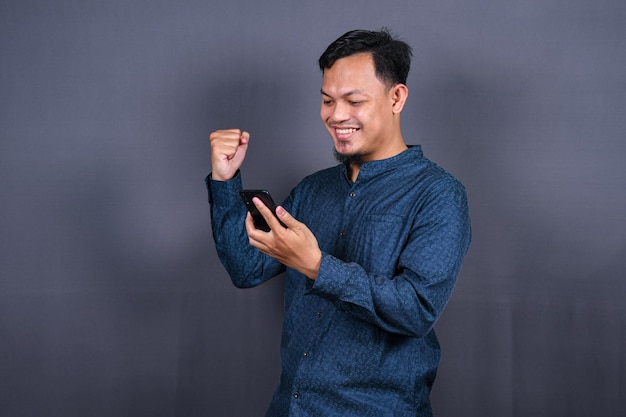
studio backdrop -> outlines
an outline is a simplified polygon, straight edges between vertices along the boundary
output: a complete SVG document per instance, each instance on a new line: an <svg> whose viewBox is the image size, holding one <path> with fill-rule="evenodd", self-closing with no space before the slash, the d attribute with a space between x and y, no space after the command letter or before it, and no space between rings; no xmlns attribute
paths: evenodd
<svg viewBox="0 0 626 417"><path fill-rule="evenodd" d="M390 29L414 47L414 60L408 83L410 94L402 115L403 135L465 184L469 197L474 239L451 300L436 327L444 354L432 397L436 417L492 417L621 416L626 414L626 4L621 0L476 1L288 1L54 0L0 0L0 417L61 416L201 416L224 417L263 416L278 379L283 276L250 291L235 289L217 258L212 239L204 178L211 171L208 136L214 129L239 127L252 133L249 154L241 173L247 188L268 188L279 201L306 175L334 164L331 142L319 118L321 76L316 60L330 42L350 29Z"/></svg>

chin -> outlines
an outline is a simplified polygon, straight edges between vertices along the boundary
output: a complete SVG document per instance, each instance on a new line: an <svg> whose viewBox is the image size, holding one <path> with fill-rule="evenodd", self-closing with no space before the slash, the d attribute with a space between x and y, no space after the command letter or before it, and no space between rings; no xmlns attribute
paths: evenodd
<svg viewBox="0 0 626 417"><path fill-rule="evenodd" d="M336 160L344 164L349 165L357 164L360 165L363 161L364 154L356 153L347 154L345 153L341 153L335 148L333 148L333 152Z"/></svg>

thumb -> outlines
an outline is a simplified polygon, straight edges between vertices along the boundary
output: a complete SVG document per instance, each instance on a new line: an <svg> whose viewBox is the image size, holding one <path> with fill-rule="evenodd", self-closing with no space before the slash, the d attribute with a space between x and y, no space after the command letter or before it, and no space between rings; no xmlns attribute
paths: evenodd
<svg viewBox="0 0 626 417"><path fill-rule="evenodd" d="M232 157L233 161L239 166L242 164L245 157L247 153L248 146L250 138L250 134L248 132L242 131L239 138L239 143L236 152Z"/></svg>
<svg viewBox="0 0 626 417"><path fill-rule="evenodd" d="M276 214L281 222L282 222L289 228L294 228L300 224L300 222L298 221L288 212L281 206L277 206L276 210Z"/></svg>
<svg viewBox="0 0 626 417"><path fill-rule="evenodd" d="M244 131L243 131L240 136L239 145L240 148L246 149L250 140L250 135L248 132Z"/></svg>

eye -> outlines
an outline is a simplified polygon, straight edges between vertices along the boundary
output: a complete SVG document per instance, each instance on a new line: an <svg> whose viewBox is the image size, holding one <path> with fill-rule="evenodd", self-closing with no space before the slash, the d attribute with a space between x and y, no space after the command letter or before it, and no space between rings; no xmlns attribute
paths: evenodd
<svg viewBox="0 0 626 417"><path fill-rule="evenodd" d="M349 103L353 106L357 106L363 103L362 101L350 101Z"/></svg>
<svg viewBox="0 0 626 417"><path fill-rule="evenodd" d="M322 101L323 105L329 106L330 105L334 102L333 101L328 99L323 99Z"/></svg>

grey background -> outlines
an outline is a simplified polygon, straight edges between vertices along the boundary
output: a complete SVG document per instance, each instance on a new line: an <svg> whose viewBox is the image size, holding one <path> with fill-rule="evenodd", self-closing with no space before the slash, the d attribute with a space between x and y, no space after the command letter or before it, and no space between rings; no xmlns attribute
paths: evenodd
<svg viewBox="0 0 626 417"><path fill-rule="evenodd" d="M455 292L437 327L444 354L432 398L437 416L617 416L626 413L626 215L626 79L626 3L620 0L434 1L171 1L1 0L0 5L0 416L262 416L277 381L281 309L281 278L253 290L235 290L214 254L203 179L210 170L208 134L216 128L242 127L253 133L249 156L243 170L245 186L267 188L280 200L303 176L332 164L331 143L318 117L321 76L315 62L327 44L349 29L389 27L415 47L414 65L409 78L410 97L403 113L403 131L409 143L422 143L425 153L465 182L470 199L474 239Z"/></svg>

